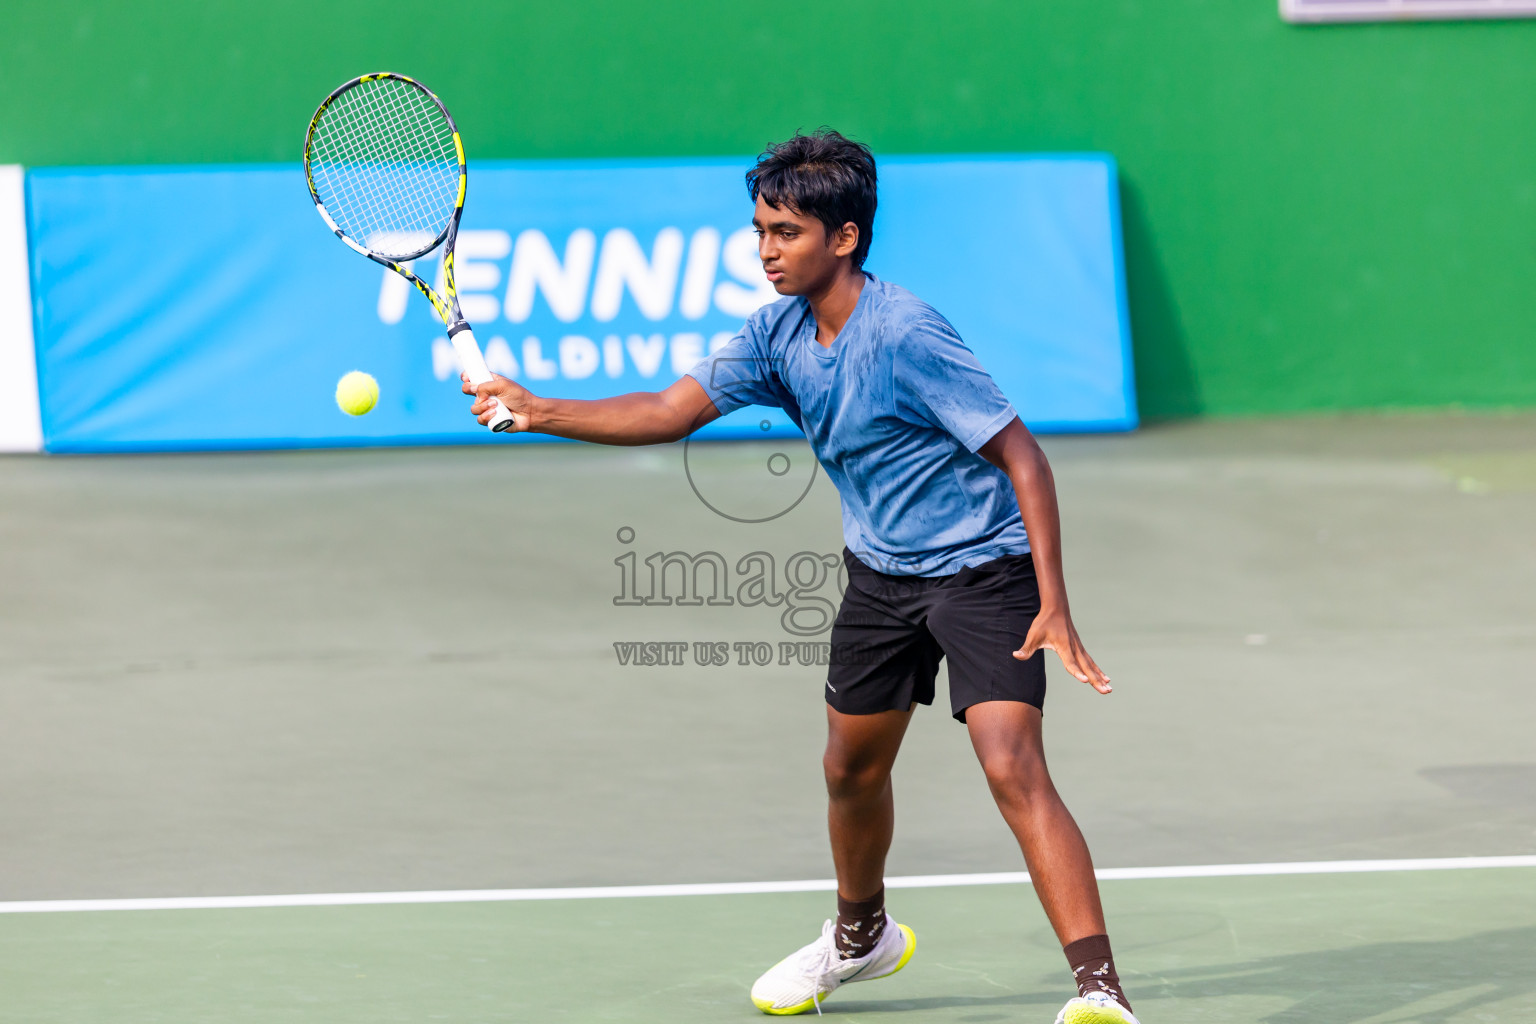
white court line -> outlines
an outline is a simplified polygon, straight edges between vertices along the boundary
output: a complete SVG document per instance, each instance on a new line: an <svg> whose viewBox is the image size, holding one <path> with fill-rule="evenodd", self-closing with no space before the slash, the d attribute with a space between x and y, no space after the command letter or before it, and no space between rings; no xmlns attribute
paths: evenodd
<svg viewBox="0 0 1536 1024"><path fill-rule="evenodd" d="M190 897L16 901L0 902L0 914L132 910L213 909L457 903L787 893L836 890L834 879L647 885L598 887ZM1536 855L1517 856L1240 864L1098 869L1100 880L1122 880L1390 872L1525 867L1536 867ZM1030 881L1027 872L963 874L888 877L887 889L1019 884Z"/></svg>

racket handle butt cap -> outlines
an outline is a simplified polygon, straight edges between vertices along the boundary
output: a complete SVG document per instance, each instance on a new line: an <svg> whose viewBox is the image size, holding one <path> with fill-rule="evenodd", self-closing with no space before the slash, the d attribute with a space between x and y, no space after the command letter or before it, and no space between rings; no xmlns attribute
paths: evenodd
<svg viewBox="0 0 1536 1024"><path fill-rule="evenodd" d="M493 376L486 365L483 354L470 329L466 326L450 333L450 338L464 373L471 383L478 385L492 380ZM495 410L487 425L493 432L503 432L513 428L513 415L497 400Z"/></svg>

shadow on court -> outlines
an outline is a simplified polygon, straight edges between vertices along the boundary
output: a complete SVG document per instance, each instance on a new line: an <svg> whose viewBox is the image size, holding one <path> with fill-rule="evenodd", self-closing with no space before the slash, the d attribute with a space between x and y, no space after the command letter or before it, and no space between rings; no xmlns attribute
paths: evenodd
<svg viewBox="0 0 1536 1024"><path fill-rule="evenodd" d="M1474 1008L1536 994L1536 977L1529 968L1536 959L1536 926L1482 932L1450 940L1389 942L1251 959L1240 963L1178 969L1153 978L1126 976L1127 991L1137 1000L1200 1000L1218 997L1302 998L1286 1009L1257 1018L1265 1024L1351 1024L1368 1021L1411 1021L1417 1024L1447 1024ZM828 1014L893 1013L950 1009L1005 1010L1042 1008L1060 1001L1055 991L980 995L958 995L899 1000L839 1000L825 1008ZM1009 1019L1010 1015L981 1015L956 1018L969 1022Z"/></svg>
<svg viewBox="0 0 1536 1024"><path fill-rule="evenodd" d="M1291 1007L1261 1018L1267 1024L1312 1024L1319 1021L1411 1020L1423 1024L1442 1024L1481 1004L1496 1003L1536 993L1536 977L1529 968L1536 959L1536 926L1491 930L1448 940L1388 942L1255 959L1211 971L1194 968L1172 972L1159 982L1141 981L1138 987L1146 997L1196 998L1214 993L1292 998L1307 993Z"/></svg>
<svg viewBox="0 0 1536 1024"><path fill-rule="evenodd" d="M753 977L812 935L829 908L826 892L728 896L229 910L0 915L0 1018L48 1024L182 1024L290 1021L294 1024L393 1024L438 1019L466 1024L590 1024L715 1024L763 1020L746 996ZM1527 900L1536 868L1362 875L1107 882L1105 894L1129 993L1147 1024L1526 1024L1536 1017L1536 921ZM1071 991L1070 977L1027 885L900 890L896 909L918 932L918 951L910 966L888 980L838 990L823 1009L834 1019L929 1024L1048 1024Z"/></svg>

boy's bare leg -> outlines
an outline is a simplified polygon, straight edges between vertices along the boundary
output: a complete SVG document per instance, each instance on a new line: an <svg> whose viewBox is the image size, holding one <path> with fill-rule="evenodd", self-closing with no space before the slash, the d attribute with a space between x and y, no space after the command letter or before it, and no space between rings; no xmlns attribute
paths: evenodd
<svg viewBox="0 0 1536 1024"><path fill-rule="evenodd" d="M821 1008L820 1000L847 981L866 981L890 976L905 966L915 950L915 937L909 927L895 924L885 912L883 874L894 825L890 771L910 719L910 710L861 715L843 714L828 707L828 742L823 760L829 797L828 823L838 882L836 919L826 924L819 938L765 972L752 987L752 1002L770 1014L797 1014Z"/></svg>
<svg viewBox="0 0 1536 1024"><path fill-rule="evenodd" d="M894 829L894 808L890 773L911 716L911 710L859 715L846 715L828 707L828 741L823 762L829 798L828 822L839 895L846 900L865 900L883 889L884 868Z"/></svg>
<svg viewBox="0 0 1536 1024"><path fill-rule="evenodd" d="M1131 1007L1122 990L1106 930L1100 898L1090 854L1081 832L1056 791L1046 768L1041 737L1041 712L1030 704L991 700L966 709L966 724L996 803L1020 844L1035 890L1062 946L1080 996L1088 996L1096 991L1108 994L1128 1011Z"/></svg>
<svg viewBox="0 0 1536 1024"><path fill-rule="evenodd" d="M1081 832L1054 787L1045 762L1041 734L1041 711L1031 705L1009 701L988 701L966 709L966 725L996 803L1020 845L1033 885L1060 942L1065 946L1086 937L1105 934L1105 923L1091 856Z"/></svg>

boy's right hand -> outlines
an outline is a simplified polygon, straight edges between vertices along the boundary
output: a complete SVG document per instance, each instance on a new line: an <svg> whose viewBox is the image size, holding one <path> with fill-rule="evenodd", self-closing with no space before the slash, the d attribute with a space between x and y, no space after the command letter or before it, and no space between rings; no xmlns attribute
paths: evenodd
<svg viewBox="0 0 1536 1024"><path fill-rule="evenodd" d="M475 395L476 399L469 410L482 425L487 425L495 408L495 401L499 401L513 415L513 431L522 432L531 430L533 395L513 380L496 374L492 374L492 380L478 385L471 384L466 376L461 374L462 390L465 394Z"/></svg>

